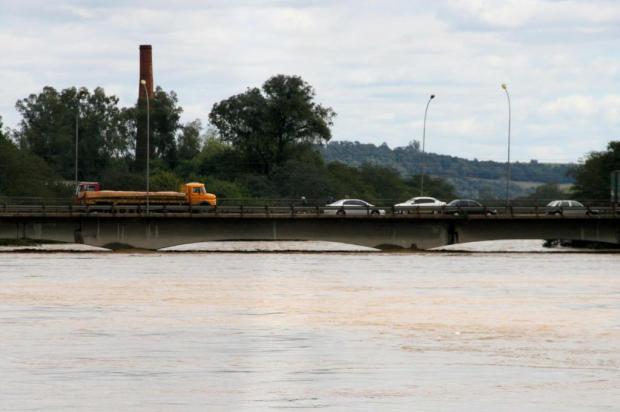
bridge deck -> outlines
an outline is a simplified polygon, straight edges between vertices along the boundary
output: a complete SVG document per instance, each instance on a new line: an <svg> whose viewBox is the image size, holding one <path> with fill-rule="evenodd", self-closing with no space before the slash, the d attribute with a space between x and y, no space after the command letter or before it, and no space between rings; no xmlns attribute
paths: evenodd
<svg viewBox="0 0 620 412"><path fill-rule="evenodd" d="M594 214L570 214L550 215L542 208L509 208L490 215L469 213L465 210L442 210L443 213L387 213L383 215L374 215L369 213L337 215L331 209L306 207L276 208L271 207L165 208L153 208L147 214L145 208L133 207L28 207L0 208L0 239L20 239L24 238L79 243L113 248L130 247L153 249L196 242L234 240L321 240L384 248L389 247L427 249L448 244L501 239L560 239L593 241L620 244L620 215L612 208L599 210Z"/></svg>

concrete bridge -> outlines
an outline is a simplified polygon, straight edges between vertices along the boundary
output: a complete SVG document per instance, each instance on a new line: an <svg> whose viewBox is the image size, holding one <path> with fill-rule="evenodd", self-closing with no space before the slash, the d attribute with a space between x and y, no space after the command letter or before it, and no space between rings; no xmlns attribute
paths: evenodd
<svg viewBox="0 0 620 412"><path fill-rule="evenodd" d="M617 214L574 217L535 215L459 216L437 215L336 216L317 214L273 214L237 215L179 213L175 214L155 214L73 213L55 214L43 213L13 214L0 213L0 239L32 239L84 244L114 249L129 248L157 249L177 245L208 241L246 240L317 240L338 242L386 249L393 248L429 249L449 244L502 239L558 239L581 240L620 244L620 219Z"/></svg>

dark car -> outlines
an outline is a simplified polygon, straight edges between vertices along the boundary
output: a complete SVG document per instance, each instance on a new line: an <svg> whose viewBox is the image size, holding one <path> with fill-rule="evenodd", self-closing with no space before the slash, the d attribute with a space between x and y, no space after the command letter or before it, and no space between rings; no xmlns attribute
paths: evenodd
<svg viewBox="0 0 620 412"><path fill-rule="evenodd" d="M475 200L467 199L456 199L447 204L444 213L449 214L456 216L463 215L476 214L480 214L488 216L497 214L496 210L483 205Z"/></svg>

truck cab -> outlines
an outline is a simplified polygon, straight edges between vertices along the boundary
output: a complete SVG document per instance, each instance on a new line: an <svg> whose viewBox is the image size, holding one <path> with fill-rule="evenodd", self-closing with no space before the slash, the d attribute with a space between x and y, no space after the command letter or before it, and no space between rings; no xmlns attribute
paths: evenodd
<svg viewBox="0 0 620 412"><path fill-rule="evenodd" d="M101 186L99 182L79 182L76 187L74 197L74 204L81 204L86 192L97 192L101 191Z"/></svg>
<svg viewBox="0 0 620 412"><path fill-rule="evenodd" d="M182 186L180 191L184 193L186 197L188 204L193 205L205 205L216 206L217 199L215 194L210 193L206 192L204 183L192 182L191 183L187 183Z"/></svg>
<svg viewBox="0 0 620 412"><path fill-rule="evenodd" d="M101 190L101 186L99 182L79 182L77 186L76 187L76 196L80 194L80 193L87 192L99 191Z"/></svg>

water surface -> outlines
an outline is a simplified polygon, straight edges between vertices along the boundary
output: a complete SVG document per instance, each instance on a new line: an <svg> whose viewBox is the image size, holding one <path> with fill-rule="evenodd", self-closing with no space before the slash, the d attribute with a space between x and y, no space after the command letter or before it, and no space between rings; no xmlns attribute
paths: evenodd
<svg viewBox="0 0 620 412"><path fill-rule="evenodd" d="M300 408L334 410L455 410L518 411L617 410L620 400L620 255L607 254L537 253L298 254L174 253L130 254L107 253L0 253L0 411L94 411L283 410Z"/></svg>

